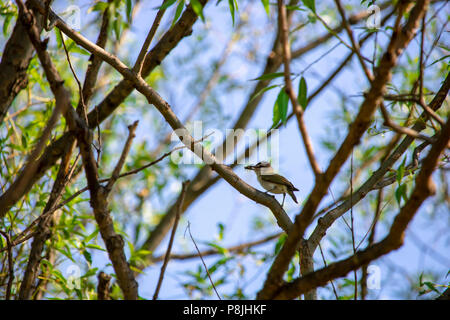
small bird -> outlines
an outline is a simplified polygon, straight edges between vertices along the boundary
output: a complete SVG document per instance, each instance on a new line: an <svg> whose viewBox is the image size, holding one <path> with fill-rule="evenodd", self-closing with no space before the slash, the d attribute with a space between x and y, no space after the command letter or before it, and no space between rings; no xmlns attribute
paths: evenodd
<svg viewBox="0 0 450 320"><path fill-rule="evenodd" d="M265 193L269 192L275 194L283 194L282 207L284 204L286 193L288 193L294 201L296 203L298 203L295 194L294 196L294 191L299 191L293 184L284 177L280 175L273 172L273 169L269 163L265 161L261 161L255 165L250 165L245 167L245 169L252 170L256 173L258 181L261 185L266 191Z"/></svg>

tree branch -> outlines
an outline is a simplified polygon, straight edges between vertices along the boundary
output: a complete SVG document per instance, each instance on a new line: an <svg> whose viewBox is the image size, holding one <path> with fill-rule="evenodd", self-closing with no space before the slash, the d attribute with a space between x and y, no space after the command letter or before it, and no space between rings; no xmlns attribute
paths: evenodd
<svg viewBox="0 0 450 320"><path fill-rule="evenodd" d="M27 70L34 51L33 46L27 35L27 27L21 19L17 19L16 24L4 48L2 58L0 64L0 125L3 124L4 117L5 117L11 104L20 91L28 85L28 79ZM38 33L40 33L42 29L42 20L39 16L36 22L36 26L38 29Z"/></svg>
<svg viewBox="0 0 450 320"><path fill-rule="evenodd" d="M153 300L157 300L159 292L161 287L165 272L167 266L170 258L170 255L176 231L181 214L181 208L183 204L187 187L190 181L189 180L183 182L180 196L178 205L178 209L170 237L168 246L164 257L164 261L161 267L160 275L158 281L153 297Z"/></svg>
<svg viewBox="0 0 450 320"><path fill-rule="evenodd" d="M438 163L440 155L447 146L450 140L450 120L448 120L424 161L424 163L415 181L415 187L410 197L393 221L389 233L383 240L348 258L332 264L327 267L301 278L297 279L290 283L282 286L279 291L275 293L274 298L279 299L292 299L302 293L319 286L326 284L329 280L344 276L349 272L358 268L388 253L401 247L403 243L405 230L415 215L418 209L427 198L435 193L435 186L431 178L433 172Z"/></svg>
<svg viewBox="0 0 450 320"><path fill-rule="evenodd" d="M288 20L287 19L286 8L284 4L284 0L278 0L278 23L281 36L281 43L283 50L284 73L285 85L285 90L288 95L294 110L303 141L304 146L312 169L316 177L322 173L318 164L315 158L312 143L306 128L304 121L302 107L300 106L292 86L290 67L291 54L288 36L289 32Z"/></svg>
<svg viewBox="0 0 450 320"><path fill-rule="evenodd" d="M327 169L320 179L316 181L314 188L310 195L301 212L296 217L292 231L288 236L285 243L276 258L268 274L263 288L258 294L258 298L263 299L270 299L277 290L282 282L282 278L296 249L320 202L327 192L328 188L351 152L354 146L359 143L360 139L369 126L373 115L382 98L385 91L385 86L391 78L391 69L396 65L398 57L413 37L429 1L425 0L420 0L416 5L410 14L409 20L401 32L394 31L389 45L376 70L376 75L368 94L361 106L359 111L354 121L350 127L347 136L331 161Z"/></svg>

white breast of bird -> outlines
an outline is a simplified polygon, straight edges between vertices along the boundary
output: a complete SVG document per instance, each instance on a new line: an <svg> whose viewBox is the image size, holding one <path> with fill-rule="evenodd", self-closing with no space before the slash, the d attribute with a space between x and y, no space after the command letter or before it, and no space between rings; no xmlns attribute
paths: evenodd
<svg viewBox="0 0 450 320"><path fill-rule="evenodd" d="M257 178L259 182L263 188L271 193L276 194L280 194L287 193L287 188L285 185L275 184L271 182L264 180L259 176Z"/></svg>

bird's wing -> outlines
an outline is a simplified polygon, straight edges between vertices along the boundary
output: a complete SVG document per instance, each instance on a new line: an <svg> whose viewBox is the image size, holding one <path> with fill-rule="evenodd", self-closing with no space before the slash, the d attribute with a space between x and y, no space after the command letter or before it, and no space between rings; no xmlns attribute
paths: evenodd
<svg viewBox="0 0 450 320"><path fill-rule="evenodd" d="M294 187L294 185L288 180L284 177L278 174L268 174L264 175L261 175L261 179L265 181L277 184L285 185L286 186L290 189L294 191L298 191L298 189Z"/></svg>

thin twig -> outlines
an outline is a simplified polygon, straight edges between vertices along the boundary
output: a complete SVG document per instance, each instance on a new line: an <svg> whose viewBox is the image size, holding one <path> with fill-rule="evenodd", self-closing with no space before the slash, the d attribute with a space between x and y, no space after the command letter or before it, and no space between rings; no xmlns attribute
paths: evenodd
<svg viewBox="0 0 450 320"><path fill-rule="evenodd" d="M279 232L274 234L273 234L258 240L248 242L226 248L225 251L230 253L233 252L237 253L244 252L249 249L255 246L261 245L278 238L285 232ZM199 253L189 253L185 254L171 254L170 257L171 260L184 260L191 259L199 257ZM201 253L202 257L214 255L222 253L215 249L209 249L202 252ZM163 261L166 255L163 255L152 258L153 262Z"/></svg>
<svg viewBox="0 0 450 320"><path fill-rule="evenodd" d="M413 129L407 127L403 127L397 124L393 121L390 118L389 114L386 109L386 108L382 102L380 104L380 108L382 115L384 119L384 125L391 128L398 133L405 134L414 138L424 140L428 142L433 142L433 140L429 137L422 134L418 132Z"/></svg>
<svg viewBox="0 0 450 320"><path fill-rule="evenodd" d="M204 267L209 279L212 286L219 300L222 300L218 292L217 291L213 281L211 277L207 267L204 261L200 251L191 233L190 227L190 223L188 221L187 229L189 233L191 239L198 253Z"/></svg>
<svg viewBox="0 0 450 320"><path fill-rule="evenodd" d="M189 180L183 182L181 192L178 203L177 209L177 213L175 217L174 223L170 237L169 243L166 251L163 264L161 267L160 275L158 281L153 297L153 300L157 300L159 292L161 287L165 272L167 266L169 261L172 248L176 231L181 214L181 209L183 205L184 200L187 187L190 182Z"/></svg>
<svg viewBox="0 0 450 320"><path fill-rule="evenodd" d="M64 40L64 36L60 29L58 29L66 56L69 66L70 69L77 83L79 91L79 96L81 107L82 105L84 119L86 123L87 126L88 124L87 109L85 104L84 102L83 91L81 83L75 71L71 62L70 55L67 48Z"/></svg>
<svg viewBox="0 0 450 320"><path fill-rule="evenodd" d="M307 131L303 116L303 110L299 103L292 87L292 82L290 78L291 73L290 68L291 52L288 38L289 30L286 8L283 0L278 0L278 18L279 28L281 35L281 39L283 51L284 72L285 90L289 97L295 113L307 155L312 169L316 177L322 173L319 165L315 158L313 149L312 142Z"/></svg>
<svg viewBox="0 0 450 320"><path fill-rule="evenodd" d="M351 232L352 244L353 254L357 253L356 252L355 241L354 225L353 204L353 163L354 153L353 149L351 153L350 166L350 200L351 204L350 211L351 222L350 227ZM354 270L354 300L357 300L358 287L357 276L357 270Z"/></svg>
<svg viewBox="0 0 450 320"><path fill-rule="evenodd" d="M123 149L120 157L107 184L105 188L107 192L110 192L114 184L117 180L119 178L120 172L125 162L127 156L130 150L132 142L135 136L135 131L139 122L137 119L132 125L128 126L128 128L129 132L128 137Z"/></svg>
<svg viewBox="0 0 450 320"><path fill-rule="evenodd" d="M1 196L7 198L0 205L0 217L3 217L17 200L18 195L22 194L26 188L27 180L35 174L38 164L37 158L41 153L47 142L50 137L51 133L57 122L61 113L64 113L67 107L66 105L62 105L56 100L55 106L49 119L42 133L42 134L33 150L28 157L25 167L21 172L18 178L6 192ZM22 2L19 0L17 2L19 9L19 17L25 25L36 30L32 23L32 15L30 12ZM34 39L33 45L43 47L47 44L42 42L39 39Z"/></svg>
<svg viewBox="0 0 450 320"><path fill-rule="evenodd" d="M137 59L133 68L133 71L137 73L140 77L142 71L142 67L146 57L148 53L147 52L152 40L153 39L157 29L159 26L161 20L166 10L167 9L161 7L167 0L163 0L163 2L160 8L157 13L150 30L141 49Z"/></svg>
<svg viewBox="0 0 450 320"><path fill-rule="evenodd" d="M327 267L327 263L321 246L319 242L319 248L322 258L323 262L325 267ZM330 280L332 286L333 292L335 296L336 300L339 300L339 296L338 295L335 287L334 282L333 280Z"/></svg>
<svg viewBox="0 0 450 320"><path fill-rule="evenodd" d="M13 237L14 239L12 243L12 247L18 245L28 240L33 237L34 233L29 233L36 224L41 220L45 218L49 215L61 208L72 201L81 194L90 189L86 186L76 192L68 198L60 203L56 206L49 210L43 213L37 218L25 229L20 233ZM119 175L117 178L118 179L132 175L137 173L160 162L161 161L172 154L174 152L178 150L186 148L184 144L183 146L176 147L169 151L164 154L157 159L139 168L128 171ZM196 139L196 143L203 141L213 133L211 133L197 140ZM101 179L100 178L99 183L109 182L112 177ZM6 250L4 247L0 252Z"/></svg>
<svg viewBox="0 0 450 320"><path fill-rule="evenodd" d="M360 51L360 47L358 43L355 39L352 31L347 21L345 14L345 12L339 0L335 0L336 5L340 14L342 18L342 23L352 44L352 49L356 54L363 70L365 74L369 81L370 83L373 79L373 75L367 67L364 61L365 59L362 55Z"/></svg>

